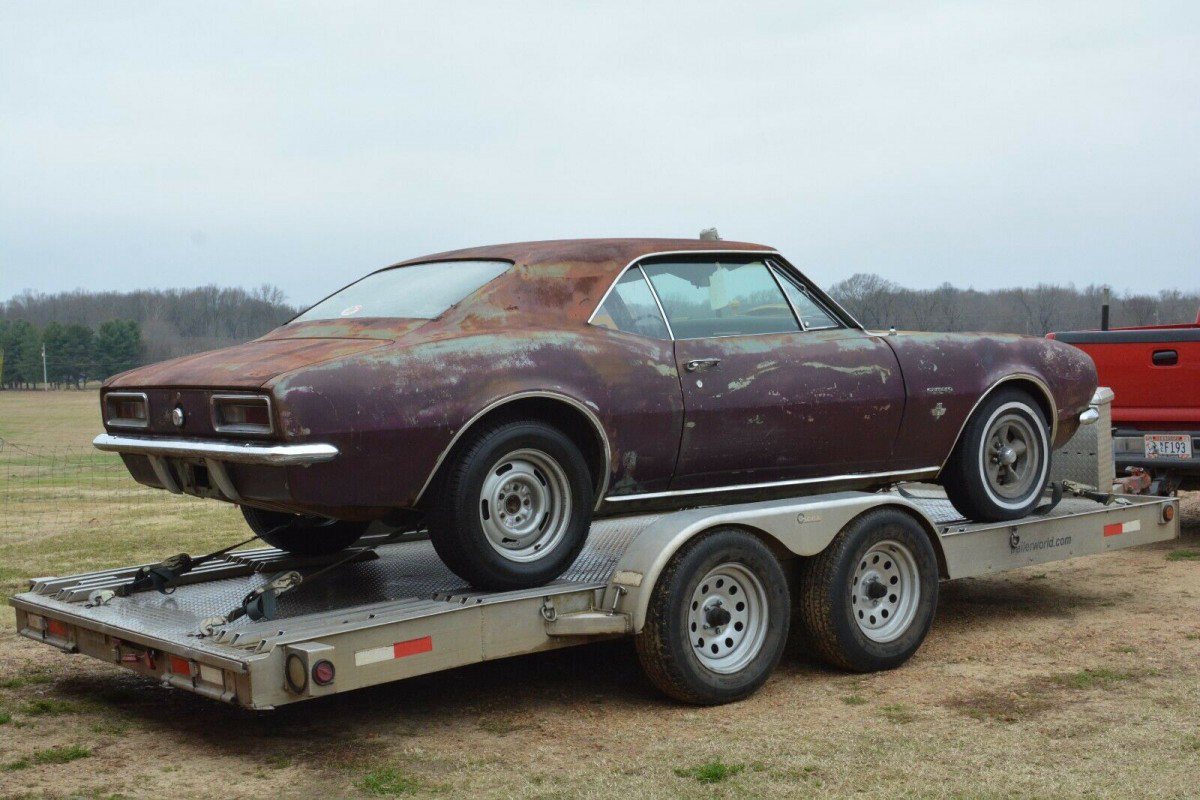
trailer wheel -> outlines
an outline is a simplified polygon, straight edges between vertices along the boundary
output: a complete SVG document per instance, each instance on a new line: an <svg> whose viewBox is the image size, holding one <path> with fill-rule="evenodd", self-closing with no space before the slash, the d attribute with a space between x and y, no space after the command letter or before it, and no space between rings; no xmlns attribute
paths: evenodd
<svg viewBox="0 0 1200 800"><path fill-rule="evenodd" d="M823 552L802 562L800 573L800 622L808 643L817 655L834 666L861 672L889 669L902 665L919 647L930 628L936 608L939 575L934 550L922 526L908 514L894 509L878 509L861 515L846 526Z"/></svg>
<svg viewBox="0 0 1200 800"><path fill-rule="evenodd" d="M684 702L700 705L726 704L746 697L762 686L779 661L786 643L791 607L786 578L777 559L760 540L744 531L726 528L703 534L684 546L669 562L653 588L644 628L635 639L641 665L652 682L667 695Z"/></svg>
<svg viewBox="0 0 1200 800"><path fill-rule="evenodd" d="M242 514L251 530L269 545L294 554L308 556L332 555L352 545L366 532L369 522L334 520L316 516L291 514L265 510L241 505Z"/></svg>

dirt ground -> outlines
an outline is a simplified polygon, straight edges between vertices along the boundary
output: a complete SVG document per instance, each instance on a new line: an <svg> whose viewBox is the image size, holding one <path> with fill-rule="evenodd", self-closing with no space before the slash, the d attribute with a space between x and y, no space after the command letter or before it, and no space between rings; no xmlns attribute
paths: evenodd
<svg viewBox="0 0 1200 800"><path fill-rule="evenodd" d="M1180 540L943 585L934 630L914 659L896 671L858 676L832 670L809 658L796 640L773 678L756 696L732 706L699 709L677 705L659 696L642 675L631 642L620 641L495 662L258 713L241 710L155 684L111 665L62 653L16 636L10 609L0 620L0 797L301 797L441 796L500 797L1115 797L1184 798L1200 796L1200 494L1184 496L1184 534Z"/></svg>

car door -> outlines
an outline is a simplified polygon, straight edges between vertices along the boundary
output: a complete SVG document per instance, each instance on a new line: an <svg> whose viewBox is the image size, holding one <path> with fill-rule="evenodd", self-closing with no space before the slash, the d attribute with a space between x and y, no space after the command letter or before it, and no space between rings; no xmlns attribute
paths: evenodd
<svg viewBox="0 0 1200 800"><path fill-rule="evenodd" d="M705 255L657 259L643 264L670 323L684 399L684 426L672 490L744 485L887 469L903 411L904 385L894 354L882 339L843 322L813 299L798 276L761 258Z"/></svg>

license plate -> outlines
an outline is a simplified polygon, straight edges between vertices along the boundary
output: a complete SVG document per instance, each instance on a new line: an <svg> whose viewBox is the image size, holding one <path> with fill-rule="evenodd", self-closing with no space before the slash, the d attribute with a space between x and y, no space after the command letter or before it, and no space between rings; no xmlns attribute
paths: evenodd
<svg viewBox="0 0 1200 800"><path fill-rule="evenodd" d="M1192 444L1190 435L1179 435L1161 434L1161 435L1144 435L1144 449L1146 458L1169 458L1192 459Z"/></svg>

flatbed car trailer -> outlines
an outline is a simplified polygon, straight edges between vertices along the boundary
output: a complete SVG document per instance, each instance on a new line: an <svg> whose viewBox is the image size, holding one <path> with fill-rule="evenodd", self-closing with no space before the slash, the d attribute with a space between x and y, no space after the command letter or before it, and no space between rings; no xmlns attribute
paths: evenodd
<svg viewBox="0 0 1200 800"><path fill-rule="evenodd" d="M962 520L938 488L925 485L881 492L843 492L595 521L585 549L571 569L552 584L528 590L497 592L472 591L442 565L425 536L363 540L345 563L298 558L271 548L229 552L198 566L165 591L118 592L139 572L133 567L32 580L28 591L11 598L19 634L69 652L85 654L216 700L262 709L470 664L623 636L634 636L641 661L654 684L684 702L711 704L740 699L760 687L779 660L790 627L800 628L810 647L830 663L856 671L896 667L916 651L933 621L939 580L970 577L1170 539L1179 533L1175 498L1067 496L1051 509L1005 524ZM287 577L293 570L308 577L296 587Z"/></svg>

